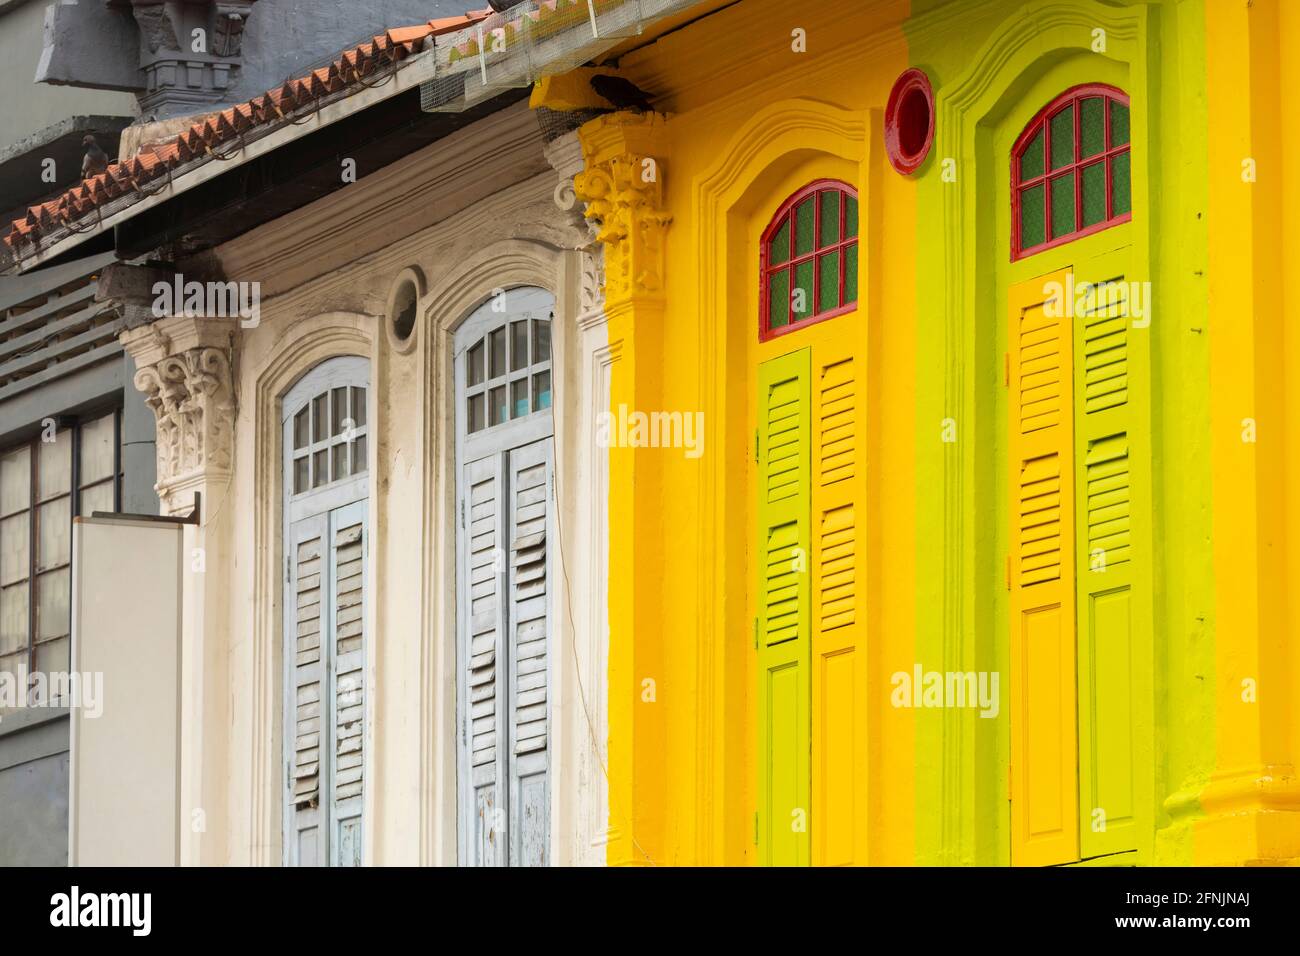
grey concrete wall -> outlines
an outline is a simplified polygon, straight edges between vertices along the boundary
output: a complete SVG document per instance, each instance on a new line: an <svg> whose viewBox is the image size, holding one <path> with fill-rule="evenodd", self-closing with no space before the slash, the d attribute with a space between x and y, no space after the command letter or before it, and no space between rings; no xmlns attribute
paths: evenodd
<svg viewBox="0 0 1300 956"><path fill-rule="evenodd" d="M145 396L132 385L135 369L134 360L127 354L124 359L124 380L122 428L122 465L124 473L122 495L122 512L155 515L159 513L159 500L155 490L157 461L156 456L156 421L154 413L145 402Z"/></svg>
<svg viewBox="0 0 1300 956"><path fill-rule="evenodd" d="M0 866L66 866L68 847L68 809L69 721L67 709L33 709L11 712L0 719Z"/></svg>
<svg viewBox="0 0 1300 956"><path fill-rule="evenodd" d="M34 83L43 45L44 16L47 2L28 0L20 3L9 2L0 7L0 113L0 147L18 141L74 115L129 116L137 113L134 97L130 94Z"/></svg>

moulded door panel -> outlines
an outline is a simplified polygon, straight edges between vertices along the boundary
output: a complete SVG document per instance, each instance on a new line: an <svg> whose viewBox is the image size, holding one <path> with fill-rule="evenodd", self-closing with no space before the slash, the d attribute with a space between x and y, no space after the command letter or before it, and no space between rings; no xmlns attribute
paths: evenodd
<svg viewBox="0 0 1300 956"><path fill-rule="evenodd" d="M1010 588L1011 812L1013 865L1052 865L1078 859L1077 697L1074 589L1072 389L1071 382L1073 335L1064 296L1067 273L1063 272L1020 283L1009 290L1009 393L1010 503L1008 583Z"/></svg>

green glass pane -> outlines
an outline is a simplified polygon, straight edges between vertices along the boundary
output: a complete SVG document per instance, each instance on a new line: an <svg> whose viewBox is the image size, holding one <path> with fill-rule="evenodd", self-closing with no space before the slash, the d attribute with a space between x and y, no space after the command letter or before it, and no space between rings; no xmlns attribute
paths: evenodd
<svg viewBox="0 0 1300 956"><path fill-rule="evenodd" d="M819 263L819 288L817 312L825 312L836 308L840 305L839 296L839 251L820 256Z"/></svg>
<svg viewBox="0 0 1300 956"><path fill-rule="evenodd" d="M827 191L820 193L821 214L820 235L819 247L825 247L837 243L840 237L839 233L840 221L840 195L839 191Z"/></svg>
<svg viewBox="0 0 1300 956"><path fill-rule="evenodd" d="M845 248L845 259L844 300L845 304L857 302L858 260L858 244L854 243Z"/></svg>
<svg viewBox="0 0 1300 956"><path fill-rule="evenodd" d="M1110 102L1111 114L1111 148L1127 144L1130 136L1129 123L1129 107L1121 102L1113 100Z"/></svg>
<svg viewBox="0 0 1300 956"><path fill-rule="evenodd" d="M1074 162L1074 109L1071 104L1051 118L1050 123L1051 144L1050 148L1051 156L1050 169L1055 170Z"/></svg>
<svg viewBox="0 0 1300 956"><path fill-rule="evenodd" d="M795 322L810 317L813 313L814 299L814 263L811 259L796 265L795 270L795 280L794 287L791 292L791 314Z"/></svg>
<svg viewBox="0 0 1300 956"><path fill-rule="evenodd" d="M1071 173L1051 181L1051 238L1057 238L1072 233L1076 230L1075 209L1075 174Z"/></svg>
<svg viewBox="0 0 1300 956"><path fill-rule="evenodd" d="M1084 168L1082 172L1082 227L1087 227L1103 221L1106 217L1106 199L1105 168L1104 163L1098 162Z"/></svg>
<svg viewBox="0 0 1300 956"><path fill-rule="evenodd" d="M858 201L856 197L846 195L845 222L845 238L855 238L858 234Z"/></svg>
<svg viewBox="0 0 1300 956"><path fill-rule="evenodd" d="M790 220L787 215L780 228L773 235L769 242L769 263L773 265L780 265L789 260L790 240Z"/></svg>
<svg viewBox="0 0 1300 956"><path fill-rule="evenodd" d="M1111 160L1112 168L1112 215L1120 216L1131 212L1130 188L1130 152L1126 151L1117 155Z"/></svg>
<svg viewBox="0 0 1300 956"><path fill-rule="evenodd" d="M789 270L782 270L769 276L769 327L775 329L787 325L789 321Z"/></svg>
<svg viewBox="0 0 1300 956"><path fill-rule="evenodd" d="M1020 158L1020 178L1022 182L1041 176L1044 171L1044 150L1045 132L1041 129L1027 145Z"/></svg>
<svg viewBox="0 0 1300 956"><path fill-rule="evenodd" d="M1028 249L1041 244L1045 241L1045 187L1042 183L1021 191L1020 249Z"/></svg>
<svg viewBox="0 0 1300 956"><path fill-rule="evenodd" d="M815 209L813 197L809 197L798 205L796 209L796 234L795 245L796 255L802 255L813 251L815 236L814 229Z"/></svg>
<svg viewBox="0 0 1300 956"><path fill-rule="evenodd" d="M1103 107L1104 102L1099 96L1082 100L1080 110L1080 120L1081 158L1087 158L1101 153L1105 147L1105 128Z"/></svg>

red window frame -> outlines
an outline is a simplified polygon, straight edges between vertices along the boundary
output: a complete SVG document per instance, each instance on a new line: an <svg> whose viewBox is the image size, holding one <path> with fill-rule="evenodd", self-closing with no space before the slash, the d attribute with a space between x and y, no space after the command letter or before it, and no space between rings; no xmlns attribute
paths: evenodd
<svg viewBox="0 0 1300 956"><path fill-rule="evenodd" d="M1025 128L1015 142L1011 154L1011 260L1015 261L1127 222L1132 219L1130 195L1130 211L1116 216L1113 210L1113 158L1131 150L1132 138L1130 125L1129 141L1119 146L1112 146L1110 101L1117 101L1126 107L1130 106L1129 97L1122 89L1106 84L1083 84L1066 90L1041 109ZM1074 177L1075 230L1057 237L1051 237L1051 181L1072 173ZM1082 227L1083 207L1082 198L1083 170L1098 163L1104 163L1105 177L1106 216L1100 222ZM1044 186L1044 242L1022 249L1021 224L1021 197L1026 191L1040 184ZM1098 97L1103 98L1104 140L1102 152L1081 159L1081 101ZM1051 170L1051 118L1073 105L1073 135L1074 151L1071 163ZM1044 152L1043 174L1021 181L1021 159L1027 148L1041 130L1044 134L1043 148Z"/></svg>
<svg viewBox="0 0 1300 956"><path fill-rule="evenodd" d="M809 183L786 199L774 214L760 239L760 341L766 341L819 322L845 314L856 309L858 304L856 290L851 301L846 301L846 253L849 247L858 245L861 231L861 209L859 205L858 235L846 239L847 196L858 200L858 191L849 184L839 180L824 178ZM821 271L818 264L823 255L839 251L839 306L822 312L814 311L808 316L775 329L771 328L770 277L777 272L788 271L792 279L788 288L792 291L795 266L809 261L813 263L812 305L815 311L821 295ZM808 252L797 256L794 214L799 204L809 197L832 189L841 194L838 242L821 246L822 203L814 198L814 247ZM791 224L789 257L778 265L770 264L769 248L771 239L787 221ZM858 270L863 267L859 254Z"/></svg>

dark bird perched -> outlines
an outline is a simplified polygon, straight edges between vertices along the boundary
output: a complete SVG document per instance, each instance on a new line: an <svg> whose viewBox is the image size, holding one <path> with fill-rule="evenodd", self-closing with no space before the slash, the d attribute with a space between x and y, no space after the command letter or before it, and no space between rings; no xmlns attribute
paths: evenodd
<svg viewBox="0 0 1300 956"><path fill-rule="evenodd" d="M88 179L99 174L106 172L109 164L108 154L99 146L93 134L87 134L83 139L83 144L87 147L82 166L82 179Z"/></svg>
<svg viewBox="0 0 1300 956"><path fill-rule="evenodd" d="M646 93L629 81L621 77L599 73L590 79L590 85L595 92L619 110L627 109L643 112L651 112L653 108Z"/></svg>

